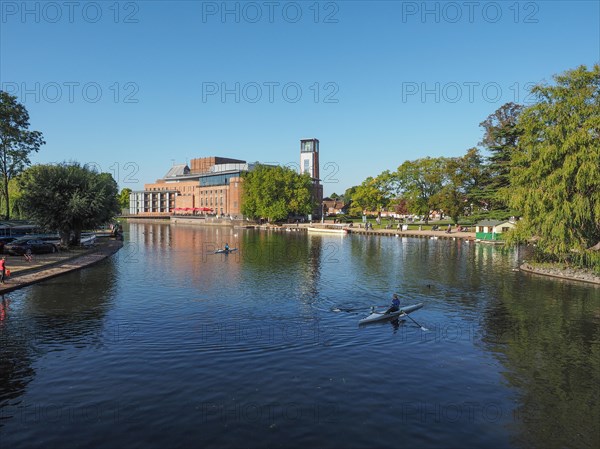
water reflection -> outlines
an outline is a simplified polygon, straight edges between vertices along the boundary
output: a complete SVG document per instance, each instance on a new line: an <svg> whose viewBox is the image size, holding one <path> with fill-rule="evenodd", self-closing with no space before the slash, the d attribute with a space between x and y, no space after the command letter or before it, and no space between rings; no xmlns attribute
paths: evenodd
<svg viewBox="0 0 600 449"><path fill-rule="evenodd" d="M522 275L513 282L499 284L498 302L488 308L484 316L482 344L496 354L506 368L504 375L506 382L519 391L518 405L514 413L515 441L519 446L530 447L559 448L567 447L594 448L600 445L600 312L600 289L573 283L557 283L553 280L543 279L536 280L536 289L528 289L527 298L515 294L528 280Z"/></svg>
<svg viewBox="0 0 600 449"><path fill-rule="evenodd" d="M114 260L110 259L102 262L92 269L82 270L50 280L4 296L1 301L0 320L0 409L12 403L25 392L26 386L35 376L34 364L37 360L50 352L63 351L70 347L83 348L87 346L97 346L101 344L105 327L104 319L112 304L117 273ZM8 417L10 413L3 409L3 417Z"/></svg>
<svg viewBox="0 0 600 449"><path fill-rule="evenodd" d="M260 440L260 446L297 446L392 447L399 436L380 429L400 429L406 447L592 447L598 410L600 290L577 284L562 284L513 271L515 256L498 248L459 241L352 236L338 237L224 228L142 223L125 225L126 242L136 251L135 258L121 251L113 265L103 265L11 294L0 310L2 395L3 441L9 448L23 441L42 441L53 447L72 445L91 447L195 445L239 447ZM127 423L105 416L82 424L65 418L58 423L20 421L9 417L25 403L47 405L51 403L74 404L82 410L109 401L129 410ZM426 333L409 320L397 320L361 328L357 324L373 305L387 305L394 290L402 294L402 304L426 303L412 318L429 329ZM135 335L107 348L110 330L120 319L136 327ZM257 410L281 410L282 404L290 404L290 410L336 410L324 416L266 414L255 420ZM229 255L213 254L226 243L240 250ZM500 409L501 416L485 414Z"/></svg>

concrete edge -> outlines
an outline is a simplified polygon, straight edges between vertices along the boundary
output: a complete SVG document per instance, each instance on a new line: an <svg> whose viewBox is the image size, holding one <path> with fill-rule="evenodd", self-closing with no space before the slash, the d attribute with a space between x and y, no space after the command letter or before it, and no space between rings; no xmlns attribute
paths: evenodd
<svg viewBox="0 0 600 449"><path fill-rule="evenodd" d="M108 258L120 250L123 246L123 242L119 240L110 240L107 246L99 248L95 251L90 252L77 257L54 263L27 273L18 274L9 278L9 283L0 286L0 294L4 294L28 286L68 273L73 272L88 267Z"/></svg>
<svg viewBox="0 0 600 449"><path fill-rule="evenodd" d="M522 271L538 275L543 276L572 281L577 281L600 286L600 277L590 273L581 270L580 275L581 277L577 277L569 274L566 269L556 268L547 268L535 267L527 263L522 263L519 268ZM573 269L569 269L571 272Z"/></svg>

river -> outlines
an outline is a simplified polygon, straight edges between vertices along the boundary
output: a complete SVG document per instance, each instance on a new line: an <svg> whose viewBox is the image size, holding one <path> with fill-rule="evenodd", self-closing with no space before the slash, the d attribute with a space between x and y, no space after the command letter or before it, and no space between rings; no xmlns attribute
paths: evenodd
<svg viewBox="0 0 600 449"><path fill-rule="evenodd" d="M594 448L600 446L600 287L541 277L512 270L519 264L516 252L459 240L436 240L365 236L322 236L293 232L276 232L154 223L125 223L125 246L118 254L92 267L4 295L0 312L0 439L3 448L34 447L146 448L159 447L306 447L340 448L395 447L427 448ZM388 305L393 292L399 292L403 304L425 303L423 308L411 315L426 331L410 320L359 327L358 322L373 306ZM227 243L238 250L228 255L210 254Z"/></svg>

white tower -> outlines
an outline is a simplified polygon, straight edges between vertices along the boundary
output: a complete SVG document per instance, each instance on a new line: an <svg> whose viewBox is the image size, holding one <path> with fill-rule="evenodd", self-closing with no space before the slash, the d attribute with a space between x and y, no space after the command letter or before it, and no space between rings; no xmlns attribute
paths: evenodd
<svg viewBox="0 0 600 449"><path fill-rule="evenodd" d="M318 182L319 178L319 139L301 139L300 171L300 174L308 173L312 179Z"/></svg>

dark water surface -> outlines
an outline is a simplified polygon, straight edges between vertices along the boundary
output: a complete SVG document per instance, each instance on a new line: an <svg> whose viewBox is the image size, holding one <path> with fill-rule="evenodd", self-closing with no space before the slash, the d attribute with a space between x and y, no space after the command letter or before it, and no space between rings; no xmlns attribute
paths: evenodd
<svg viewBox="0 0 600 449"><path fill-rule="evenodd" d="M588 285L554 280L511 271L517 264L516 253L468 242L352 236L336 237L158 224L126 224L126 245L116 256L91 268L4 295L0 317L0 444L1 448L33 447L87 448L220 447L594 448L600 446L600 288ZM429 330L424 332L410 320L358 328L358 320L368 314L368 306L388 304L392 292L401 292L403 304L424 303L424 308L410 315ZM227 242L240 250L227 256L206 254ZM350 312L333 311L337 307L363 309Z"/></svg>

